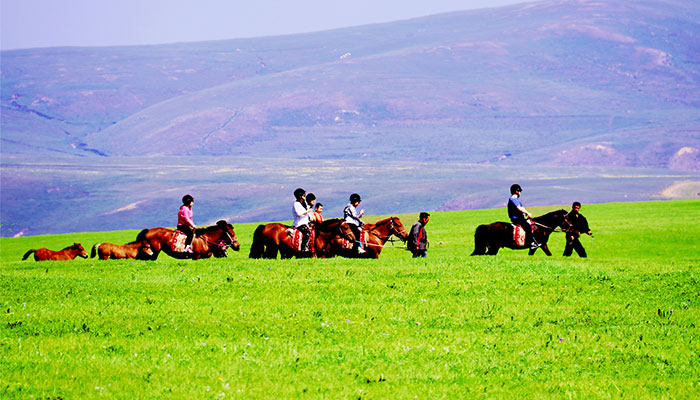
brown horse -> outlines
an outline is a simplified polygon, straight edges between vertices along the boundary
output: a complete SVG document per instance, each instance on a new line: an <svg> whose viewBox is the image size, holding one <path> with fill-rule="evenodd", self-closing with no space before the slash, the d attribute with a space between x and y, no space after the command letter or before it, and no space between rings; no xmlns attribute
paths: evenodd
<svg viewBox="0 0 700 400"><path fill-rule="evenodd" d="M215 225L204 228L196 228L195 235L192 245L192 253L188 253L172 252L170 245L174 230L162 227L142 230L137 236L137 241L148 241L153 252L152 260L156 260L161 250L172 257L181 259L188 258L197 259L215 257L226 257L228 247L230 247L235 251L240 251L240 244L237 239L232 225L227 223L226 221L220 220Z"/></svg>
<svg viewBox="0 0 700 400"><path fill-rule="evenodd" d="M341 255L353 258L373 258L378 259L380 254L386 243L392 235L397 237L404 242L408 239L409 234L405 229L402 223L398 217L391 217L379 221L375 223L367 223L362 228L365 233L365 241L364 245L365 253L359 254L353 250L342 251Z"/></svg>
<svg viewBox="0 0 700 400"><path fill-rule="evenodd" d="M511 223L505 222L496 222L491 224L478 226L475 232L475 247L472 255L496 255L500 248L503 247L514 249L523 249L530 248L528 242L523 246L518 246L515 242L513 236L513 227ZM551 212L533 219L534 225L533 236L547 256L552 256L547 244L550 235L557 227L565 230L569 228L570 224L567 218L568 211L562 209L560 210ZM529 255L533 255L537 250L537 248L529 250Z"/></svg>
<svg viewBox="0 0 700 400"><path fill-rule="evenodd" d="M150 260L154 253L149 242L146 239L141 241L136 241L121 245L109 243L98 243L93 246L90 257L94 258L97 254L101 260L114 259L128 259Z"/></svg>
<svg viewBox="0 0 700 400"><path fill-rule="evenodd" d="M59 251L54 251L44 248L36 249L32 249L26 252L21 260L26 260L33 252L35 261L54 260L74 260L78 256L84 258L88 258L88 254L80 243L74 243L73 245Z"/></svg>
<svg viewBox="0 0 700 400"><path fill-rule="evenodd" d="M254 234L249 256L251 258L263 258L276 259L278 252L283 260L295 256L303 256L294 249L292 236L288 232L289 226L279 223L271 223L258 226ZM342 246L343 240L348 240L354 242L355 238L349 226L340 218L324 220L321 224L316 224L314 247L314 255L318 257L326 257L333 256L338 246Z"/></svg>

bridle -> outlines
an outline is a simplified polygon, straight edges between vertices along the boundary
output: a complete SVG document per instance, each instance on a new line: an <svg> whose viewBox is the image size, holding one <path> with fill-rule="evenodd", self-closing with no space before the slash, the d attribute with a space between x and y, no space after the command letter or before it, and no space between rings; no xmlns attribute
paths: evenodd
<svg viewBox="0 0 700 400"><path fill-rule="evenodd" d="M387 236L380 236L373 233L375 236L385 243L388 241L393 244L394 240L392 238L394 235L400 238L402 242L406 241L400 237L403 235L408 236L404 228L400 231L396 230L396 225L394 221L394 217L393 216L388 219L387 226L388 232ZM378 225L374 225L375 227L368 231L371 233L378 228ZM371 245L374 246L379 246L377 245Z"/></svg>
<svg viewBox="0 0 700 400"><path fill-rule="evenodd" d="M564 215L564 221L567 225L566 229L562 228L559 226L551 227L535 221L533 218L533 223L538 226L546 229L552 231L550 232L565 232L569 231L572 227L573 226L569 220L568 219L568 213ZM561 230L557 231L557 229Z"/></svg>

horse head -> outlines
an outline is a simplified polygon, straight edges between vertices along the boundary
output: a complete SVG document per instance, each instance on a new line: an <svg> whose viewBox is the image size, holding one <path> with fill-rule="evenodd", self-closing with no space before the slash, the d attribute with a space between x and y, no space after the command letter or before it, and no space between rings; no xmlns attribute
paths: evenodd
<svg viewBox="0 0 700 400"><path fill-rule="evenodd" d="M341 221L338 225L339 236L343 238L353 242L357 240L352 230L348 224L344 221L341 220Z"/></svg>
<svg viewBox="0 0 700 400"><path fill-rule="evenodd" d="M80 243L74 243L71 247L77 254L79 256L83 258L88 258L89 256L88 254Z"/></svg>
<svg viewBox="0 0 700 400"><path fill-rule="evenodd" d="M409 234L405 229L402 223L398 217L391 217L390 233L398 237L404 242L406 242L409 236Z"/></svg>
<svg viewBox="0 0 700 400"><path fill-rule="evenodd" d="M147 255L152 257L154 253L149 241L145 240L142 240L138 249L138 253L142 253Z"/></svg>
<svg viewBox="0 0 700 400"><path fill-rule="evenodd" d="M231 247L235 251L240 251L240 244L236 236L233 226L224 220L217 221L217 226L221 228L222 232L220 239L219 247L222 248L224 255L227 247ZM226 248L223 247L226 246Z"/></svg>

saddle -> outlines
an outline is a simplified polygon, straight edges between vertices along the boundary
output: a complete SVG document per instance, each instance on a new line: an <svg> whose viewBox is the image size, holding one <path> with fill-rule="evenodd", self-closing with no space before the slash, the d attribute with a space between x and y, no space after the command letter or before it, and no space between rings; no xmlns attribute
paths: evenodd
<svg viewBox="0 0 700 400"><path fill-rule="evenodd" d="M297 252L314 252L315 248L313 244L315 241L315 230L313 227L309 227L310 233L306 248L302 250L301 246L303 237L303 233L299 230L293 227L289 227L286 232L291 236L292 240L292 248Z"/></svg>
<svg viewBox="0 0 700 400"><path fill-rule="evenodd" d="M186 234L176 229L173 233L172 238L170 244L171 251L180 253L185 252L185 244L187 236Z"/></svg>
<svg viewBox="0 0 700 400"><path fill-rule="evenodd" d="M526 233L524 229L519 225L513 224L511 224L513 228L512 233L514 242L516 246L521 246L519 247L525 246Z"/></svg>

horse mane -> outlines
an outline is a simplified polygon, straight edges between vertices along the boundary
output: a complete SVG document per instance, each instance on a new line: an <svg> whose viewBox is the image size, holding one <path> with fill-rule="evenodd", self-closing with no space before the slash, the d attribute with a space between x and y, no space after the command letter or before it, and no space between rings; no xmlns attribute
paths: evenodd
<svg viewBox="0 0 700 400"><path fill-rule="evenodd" d="M197 228L195 229L195 233L196 235L200 235L221 229L225 229L227 227L231 227L229 228L234 229L232 225L227 223L227 221L223 220L218 220L215 225L208 226L203 228Z"/></svg>
<svg viewBox="0 0 700 400"><path fill-rule="evenodd" d="M546 218L551 217L556 214L561 213L566 214L568 213L566 210L562 209L554 211L552 211L535 218Z"/></svg>

